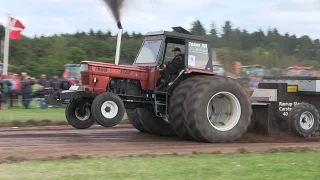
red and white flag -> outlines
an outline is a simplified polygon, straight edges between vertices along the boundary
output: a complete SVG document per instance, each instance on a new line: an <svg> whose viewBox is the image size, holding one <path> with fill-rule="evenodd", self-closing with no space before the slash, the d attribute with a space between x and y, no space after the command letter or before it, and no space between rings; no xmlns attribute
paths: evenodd
<svg viewBox="0 0 320 180"><path fill-rule="evenodd" d="M21 22L20 20L10 17L10 23L9 27L10 33L9 35L10 39L16 40L21 39L21 33L25 28L25 27Z"/></svg>
<svg viewBox="0 0 320 180"><path fill-rule="evenodd" d="M13 18L8 16L8 23L6 28L4 44L3 56L3 69L0 73L7 74L8 70L9 51L9 45L10 39L17 40L21 39L21 33L25 28L25 27L21 22L20 20Z"/></svg>

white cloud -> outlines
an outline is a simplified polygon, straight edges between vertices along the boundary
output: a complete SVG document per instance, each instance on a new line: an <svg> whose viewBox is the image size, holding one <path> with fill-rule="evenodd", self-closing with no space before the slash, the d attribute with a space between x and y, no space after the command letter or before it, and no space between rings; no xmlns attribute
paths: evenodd
<svg viewBox="0 0 320 180"><path fill-rule="evenodd" d="M0 17L0 23L1 25L5 25L6 21L5 18Z"/></svg>
<svg viewBox="0 0 320 180"><path fill-rule="evenodd" d="M317 0L287 0L288 3L301 4L303 5L307 3L313 3L311 4L315 3L319 3L319 1Z"/></svg>
<svg viewBox="0 0 320 180"><path fill-rule="evenodd" d="M300 25L311 23L320 23L320 19L315 17L320 17L320 12L291 12L280 11L276 12L265 12L269 15L261 17L256 17L256 19L260 19L261 20L270 22L274 23L297 24L302 24Z"/></svg>
<svg viewBox="0 0 320 180"><path fill-rule="evenodd" d="M90 3L93 1L87 0L31 0L31 2L38 3L44 3L42 4L51 3Z"/></svg>
<svg viewBox="0 0 320 180"><path fill-rule="evenodd" d="M255 0L240 1L236 0L221 1L215 0L126 0L125 6L122 10L121 17L124 29L129 32L136 31L144 33L148 31L159 30L171 30L171 26L182 26L187 29L190 29L190 23L199 18L206 28L209 29L211 21L214 21L219 31L226 20L231 20L233 27L246 27L251 32L260 28L267 29L268 26L276 27L281 32L289 31L290 33L309 34L315 36L319 30L320 19L318 18L320 14L320 0L271 0L267 1ZM109 29L116 34L117 29L112 15L102 0L10 0L0 8L0 23L5 21L5 13L10 12L22 21L25 25L26 29L23 33L27 35L33 36L33 34L44 34L48 35L56 33L71 33L78 30L86 31L91 28L105 31ZM15 3L19 3L21 6L17 7Z"/></svg>
<svg viewBox="0 0 320 180"><path fill-rule="evenodd" d="M174 9L185 10L195 9L200 8L218 1L216 0L154 0L153 3L158 6L155 7Z"/></svg>

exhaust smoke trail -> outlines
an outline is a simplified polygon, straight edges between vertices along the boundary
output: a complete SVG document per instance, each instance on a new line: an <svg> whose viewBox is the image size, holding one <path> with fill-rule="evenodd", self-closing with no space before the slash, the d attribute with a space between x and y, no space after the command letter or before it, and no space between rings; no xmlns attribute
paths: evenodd
<svg viewBox="0 0 320 180"><path fill-rule="evenodd" d="M121 24L121 19L120 21L121 15L121 10L124 5L125 0L103 0L107 5L110 9L116 21L119 28L121 27L122 29Z"/></svg>

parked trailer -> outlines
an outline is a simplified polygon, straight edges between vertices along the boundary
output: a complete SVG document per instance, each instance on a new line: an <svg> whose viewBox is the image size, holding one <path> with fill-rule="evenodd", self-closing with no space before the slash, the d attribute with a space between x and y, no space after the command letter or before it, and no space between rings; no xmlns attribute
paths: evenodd
<svg viewBox="0 0 320 180"><path fill-rule="evenodd" d="M319 99L320 87L320 77L302 77L292 76L272 77L268 76L263 78L263 81L259 84L258 89L255 89L251 97L253 102L252 105L253 111L251 129L256 128L258 131L272 135L277 134L284 130L290 130L298 134L303 137L310 137L315 135L319 129L319 115L320 103Z"/></svg>

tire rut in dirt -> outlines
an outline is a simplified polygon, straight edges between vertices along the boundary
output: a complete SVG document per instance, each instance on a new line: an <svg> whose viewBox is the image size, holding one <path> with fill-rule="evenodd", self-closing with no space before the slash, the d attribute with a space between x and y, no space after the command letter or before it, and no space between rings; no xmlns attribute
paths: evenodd
<svg viewBox="0 0 320 180"><path fill-rule="evenodd" d="M77 129L86 129L92 126L95 122L94 117L93 119L91 112L90 114L90 107L85 107L84 110L89 114L84 114L89 116L86 117L86 116L81 119L78 118L76 114L79 114L79 109L77 108L82 108L81 106L85 105L85 102L81 99L77 99L75 100L71 100L69 104L67 106L65 110L65 115L68 122L71 126ZM87 112L88 110L89 112Z"/></svg>
<svg viewBox="0 0 320 180"><path fill-rule="evenodd" d="M150 132L152 134L160 136L175 136L177 135L170 125L170 124L166 122L161 118L156 116L154 112L150 109L146 108L140 108L138 109L137 109L139 117L141 122L144 126L146 130Z"/></svg>
<svg viewBox="0 0 320 180"><path fill-rule="evenodd" d="M319 113L317 109L312 105L307 103L303 103L295 106L290 112L288 116L288 122L290 129L293 133L296 133L303 137L309 137L314 136L319 129ZM312 115L314 119L314 122L312 126L309 130L303 129L300 124L300 118L303 112L310 112Z"/></svg>
<svg viewBox="0 0 320 180"><path fill-rule="evenodd" d="M204 142L213 142L217 143L222 142L232 142L238 139L246 132L249 125L251 121L251 117L252 113L251 104L249 97L243 87L233 79L227 77L213 76L209 76L204 79L198 82L192 89L188 94L190 95L189 98L184 101L184 115L188 127L191 131L194 137ZM218 93L222 93L221 92L226 94L231 102L230 98L234 98L233 101L239 103L231 106L237 107L239 111L242 110L238 114L239 118L235 118L234 126L230 128L232 129L219 130L214 127L213 126L208 119L207 114L207 108L211 98ZM233 116L237 112L228 112ZM220 104L222 103L219 97Z"/></svg>
<svg viewBox="0 0 320 180"><path fill-rule="evenodd" d="M126 113L128 117L128 119L134 128L141 132L145 133L149 133L142 123L141 122L139 118L138 110L136 109L129 109L131 110L126 110Z"/></svg>
<svg viewBox="0 0 320 180"><path fill-rule="evenodd" d="M189 131L185 123L184 117L182 116L183 108L183 103L186 98L188 99L187 94L192 88L200 79L204 77L205 76L197 76L195 77L191 77L185 80L181 83L178 86L174 91L172 96L170 97L169 114L169 120L170 124L175 132L182 138L186 140L195 140L195 139Z"/></svg>

